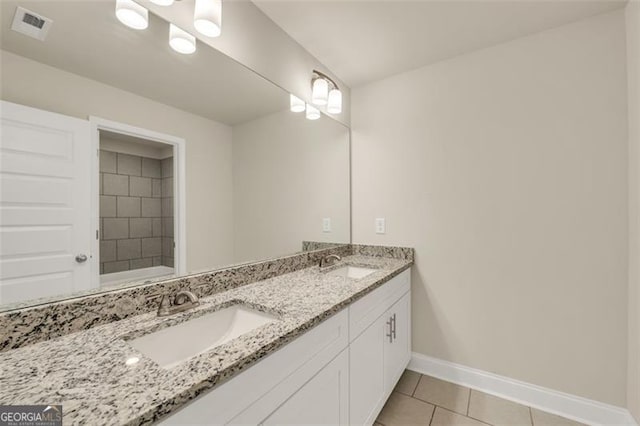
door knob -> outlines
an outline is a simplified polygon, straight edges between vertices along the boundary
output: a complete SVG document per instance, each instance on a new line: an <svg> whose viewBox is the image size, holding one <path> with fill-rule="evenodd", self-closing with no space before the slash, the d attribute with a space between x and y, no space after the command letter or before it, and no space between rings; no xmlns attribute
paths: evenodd
<svg viewBox="0 0 640 426"><path fill-rule="evenodd" d="M83 254L78 254L80 255L76 255L75 259L77 263L82 263L86 261L87 261L88 258L87 255Z"/></svg>

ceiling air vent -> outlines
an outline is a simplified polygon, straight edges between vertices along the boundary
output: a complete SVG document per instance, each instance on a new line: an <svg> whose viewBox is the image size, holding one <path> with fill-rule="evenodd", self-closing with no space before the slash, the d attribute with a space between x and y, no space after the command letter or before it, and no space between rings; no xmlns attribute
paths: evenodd
<svg viewBox="0 0 640 426"><path fill-rule="evenodd" d="M21 7L17 7L11 28L15 31L39 40L44 41L53 22L51 19L45 17Z"/></svg>

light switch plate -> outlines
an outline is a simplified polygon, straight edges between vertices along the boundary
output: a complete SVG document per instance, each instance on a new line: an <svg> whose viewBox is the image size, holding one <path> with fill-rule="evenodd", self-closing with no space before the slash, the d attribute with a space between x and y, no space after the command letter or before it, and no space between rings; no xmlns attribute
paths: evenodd
<svg viewBox="0 0 640 426"><path fill-rule="evenodd" d="M376 218L375 221L375 230L376 234L385 234L386 231L385 218Z"/></svg>
<svg viewBox="0 0 640 426"><path fill-rule="evenodd" d="M323 232L327 232L325 233L331 232L331 219L329 218L323 218L322 223Z"/></svg>

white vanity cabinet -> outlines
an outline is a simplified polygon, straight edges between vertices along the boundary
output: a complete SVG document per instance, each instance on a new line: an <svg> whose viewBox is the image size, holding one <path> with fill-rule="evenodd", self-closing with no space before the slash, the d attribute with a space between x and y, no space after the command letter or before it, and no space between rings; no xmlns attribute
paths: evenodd
<svg viewBox="0 0 640 426"><path fill-rule="evenodd" d="M350 424L368 425L373 423L403 372L409 361L411 353L410 334L410 280L409 271L405 271L386 285L352 305L350 313ZM368 326L359 334L355 334L363 327ZM356 333L351 333L353 329Z"/></svg>
<svg viewBox="0 0 640 426"><path fill-rule="evenodd" d="M345 309L260 361L236 377L203 395L162 421L163 425L214 424L253 424L276 425L294 424L339 425L372 424L408 363L410 355L410 271L407 270Z"/></svg>

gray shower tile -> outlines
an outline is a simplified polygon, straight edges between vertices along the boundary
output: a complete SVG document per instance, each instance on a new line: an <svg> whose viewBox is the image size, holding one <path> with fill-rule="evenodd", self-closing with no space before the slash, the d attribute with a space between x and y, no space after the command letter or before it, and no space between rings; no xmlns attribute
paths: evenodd
<svg viewBox="0 0 640 426"><path fill-rule="evenodd" d="M124 260L137 259L141 257L141 239L124 239L122 240L117 240L117 260Z"/></svg>
<svg viewBox="0 0 640 426"><path fill-rule="evenodd" d="M104 263L104 274L119 272L125 271L129 270L129 261L124 261L108 262Z"/></svg>
<svg viewBox="0 0 640 426"><path fill-rule="evenodd" d="M104 240L100 242L100 250L99 259L101 263L108 262L116 260L116 240Z"/></svg>
<svg viewBox="0 0 640 426"><path fill-rule="evenodd" d="M100 196L100 206L99 204L100 217L116 217L116 196Z"/></svg>
<svg viewBox="0 0 640 426"><path fill-rule="evenodd" d="M174 267L174 259L173 257L169 257L163 256L163 260L162 264L165 266L172 267Z"/></svg>
<svg viewBox="0 0 640 426"><path fill-rule="evenodd" d="M174 253L174 242L172 238L162 238L162 255L165 256L173 257Z"/></svg>
<svg viewBox="0 0 640 426"><path fill-rule="evenodd" d="M102 239L107 240L117 239L128 238L129 234L129 219L125 218L103 218Z"/></svg>
<svg viewBox="0 0 640 426"><path fill-rule="evenodd" d="M147 197L151 197L152 193L151 180L150 178L142 177L130 176L130 182L129 195L132 196Z"/></svg>
<svg viewBox="0 0 640 426"><path fill-rule="evenodd" d="M139 269L143 268L152 267L153 265L153 258L149 257L150 258L146 258L131 260L130 263L130 267L132 270L135 269Z"/></svg>
<svg viewBox="0 0 640 426"><path fill-rule="evenodd" d="M146 238L142 239L142 257L147 257L162 256L162 239L158 237L152 238Z"/></svg>
<svg viewBox="0 0 640 426"><path fill-rule="evenodd" d="M156 198L160 198L162 195L162 179L152 179L152 197Z"/></svg>
<svg viewBox="0 0 640 426"><path fill-rule="evenodd" d="M142 168L141 163L142 165L141 157L127 154L117 153L117 173L120 174L126 175L141 176Z"/></svg>
<svg viewBox="0 0 640 426"><path fill-rule="evenodd" d="M162 217L161 204L161 198L142 198L142 217Z"/></svg>
<svg viewBox="0 0 640 426"><path fill-rule="evenodd" d="M141 213L141 202L139 197L117 197L117 217L140 217Z"/></svg>
<svg viewBox="0 0 640 426"><path fill-rule="evenodd" d="M173 176L173 157L169 157L169 158L164 159L161 161L162 173L162 177L164 178Z"/></svg>
<svg viewBox="0 0 640 426"><path fill-rule="evenodd" d="M100 150L100 159L99 164L100 162L99 168L100 172L105 173L117 173L116 158L116 153L108 151Z"/></svg>
<svg viewBox="0 0 640 426"><path fill-rule="evenodd" d="M165 237L174 237L174 219L171 217L163 217L162 220L162 236Z"/></svg>
<svg viewBox="0 0 640 426"><path fill-rule="evenodd" d="M129 180L128 176L105 173L103 176L103 195L112 195L127 196L129 193Z"/></svg>
<svg viewBox="0 0 640 426"><path fill-rule="evenodd" d="M162 223L164 221L160 218L153 218L152 221L152 236L155 237L159 237L163 236L163 228Z"/></svg>
<svg viewBox="0 0 640 426"><path fill-rule="evenodd" d="M161 209L162 217L173 217L173 197L168 197L170 198L162 198L162 207Z"/></svg>
<svg viewBox="0 0 640 426"><path fill-rule="evenodd" d="M153 266L161 266L162 264L162 257L160 256L156 256L154 257L153 258Z"/></svg>
<svg viewBox="0 0 640 426"><path fill-rule="evenodd" d="M130 218L130 237L132 238L153 237L152 222L153 219L149 218Z"/></svg>
<svg viewBox="0 0 640 426"><path fill-rule="evenodd" d="M142 176L153 178L161 178L161 165L160 160L156 159L147 158L143 157L142 160Z"/></svg>
<svg viewBox="0 0 640 426"><path fill-rule="evenodd" d="M174 178L171 177L167 178L163 178L162 181L162 197L172 197L173 195L173 179Z"/></svg>

